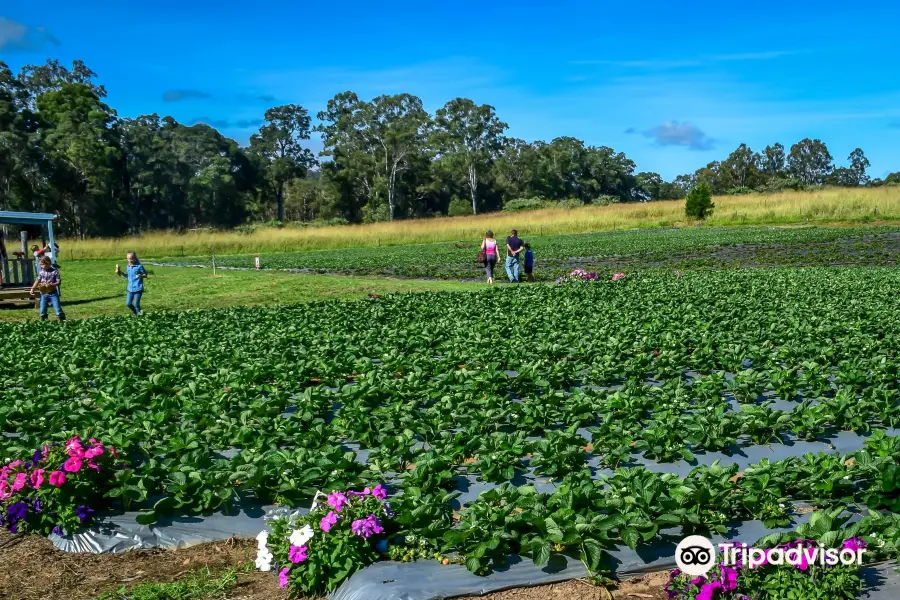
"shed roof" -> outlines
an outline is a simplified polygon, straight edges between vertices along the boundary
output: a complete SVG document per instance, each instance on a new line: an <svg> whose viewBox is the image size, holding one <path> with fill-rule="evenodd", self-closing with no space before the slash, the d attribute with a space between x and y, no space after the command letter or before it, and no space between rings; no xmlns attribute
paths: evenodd
<svg viewBox="0 0 900 600"><path fill-rule="evenodd" d="M0 224L13 224L36 225L42 225L48 222L56 219L56 215L49 213L34 213L24 212L0 211Z"/></svg>

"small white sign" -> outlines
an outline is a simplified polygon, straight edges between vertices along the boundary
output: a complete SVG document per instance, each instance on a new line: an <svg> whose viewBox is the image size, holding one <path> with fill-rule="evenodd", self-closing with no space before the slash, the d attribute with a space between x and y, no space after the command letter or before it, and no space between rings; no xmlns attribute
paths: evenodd
<svg viewBox="0 0 900 600"><path fill-rule="evenodd" d="M257 257L255 257L255 266L256 270L259 270L260 268L260 259L257 255Z"/></svg>

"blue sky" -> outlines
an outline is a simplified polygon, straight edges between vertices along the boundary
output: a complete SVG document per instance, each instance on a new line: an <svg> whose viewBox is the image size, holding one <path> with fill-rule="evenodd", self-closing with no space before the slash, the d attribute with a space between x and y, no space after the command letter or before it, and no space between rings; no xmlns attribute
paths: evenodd
<svg viewBox="0 0 900 600"><path fill-rule="evenodd" d="M108 101L123 117L156 112L186 123L203 120L245 144L269 105L298 102L315 115L335 93L351 89L367 100L381 93L408 92L420 96L431 112L457 95L493 105L510 127L508 134L530 140L569 135L625 152L642 169L670 178L724 157L742 141L757 150L777 141L787 146L807 136L823 139L840 165L855 147L862 147L872 163L872 177L900 170L900 46L895 42L900 3L888 0L839 4L830 0L786 0L772 4L658 0L619 2L570 0L559 4L460 0L450 3L344 1L322 5L303 1L259 3L185 0L80 3L57 0L11 3L0 9L0 58L14 69L50 58L85 60L109 91Z"/></svg>

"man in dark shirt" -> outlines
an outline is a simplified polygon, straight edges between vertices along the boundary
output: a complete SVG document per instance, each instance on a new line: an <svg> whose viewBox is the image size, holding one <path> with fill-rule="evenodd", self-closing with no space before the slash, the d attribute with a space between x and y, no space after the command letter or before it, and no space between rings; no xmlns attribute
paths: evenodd
<svg viewBox="0 0 900 600"><path fill-rule="evenodd" d="M517 235L517 230L512 230L511 235L507 238L506 243L507 250L506 269L510 282L516 284L519 280L519 255L524 245Z"/></svg>

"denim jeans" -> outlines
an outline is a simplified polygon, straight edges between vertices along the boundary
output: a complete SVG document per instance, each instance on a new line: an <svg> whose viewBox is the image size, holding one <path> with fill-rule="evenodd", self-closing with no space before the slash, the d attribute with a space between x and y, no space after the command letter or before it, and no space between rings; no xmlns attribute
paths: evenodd
<svg viewBox="0 0 900 600"><path fill-rule="evenodd" d="M48 315L48 304L52 306L57 317L61 320L66 319L60 303L60 297L57 293L49 294L41 294L40 296L40 300L39 309L41 318L46 319Z"/></svg>
<svg viewBox="0 0 900 600"><path fill-rule="evenodd" d="M517 256L508 256L506 260L506 271L508 275L510 282L517 282L519 278L519 261Z"/></svg>
<svg viewBox="0 0 900 600"><path fill-rule="evenodd" d="M142 295L142 291L136 292L132 292L128 291L126 297L126 305L137 317L140 313L140 303Z"/></svg>

